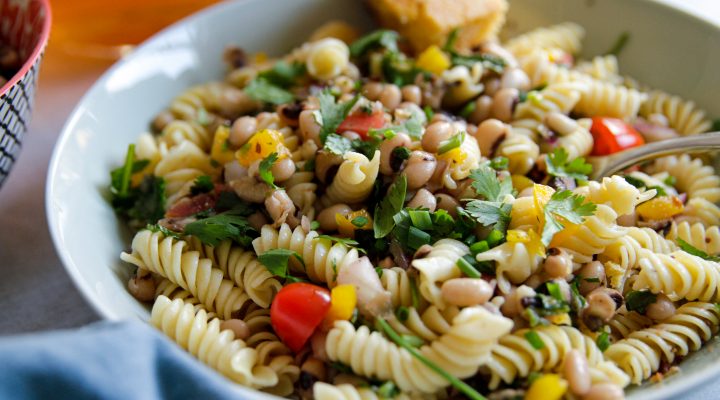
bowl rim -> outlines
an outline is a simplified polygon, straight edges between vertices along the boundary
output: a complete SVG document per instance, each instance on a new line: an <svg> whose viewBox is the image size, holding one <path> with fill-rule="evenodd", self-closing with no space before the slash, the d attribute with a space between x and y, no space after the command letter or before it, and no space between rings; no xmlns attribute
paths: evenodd
<svg viewBox="0 0 720 400"><path fill-rule="evenodd" d="M38 41L30 55L25 61L22 66L0 89L0 96L4 96L13 87L26 76L29 71L35 64L41 56L48 42L50 34L52 22L52 13L49 0L37 0L41 5L41 9L45 11L45 16L41 32Z"/></svg>
<svg viewBox="0 0 720 400"><path fill-rule="evenodd" d="M100 83L105 81L120 68L133 61L136 54L162 40L166 34L193 20L207 17L212 14L223 12L225 8L236 7L244 1L221 1L182 18L158 31L138 45L133 52L117 61L94 82L74 107L62 128L51 157L46 178L45 203L45 210L48 223L48 229L58 256L69 276L85 300L102 319L119 320L123 317L97 300L93 289L73 262L68 251L63 246L63 236L61 232L59 220L53 206L53 195L55 191L55 181L60 165L60 149L64 148L72 136L71 128L80 117L87 99L100 88ZM671 386L656 386L652 388L645 388L634 394L634 400L652 400L668 398L674 398L682 393L689 394L707 384L713 376L720 376L720 360L691 375L685 375ZM644 3L649 3L668 11L679 14L720 31L720 22L714 21L707 16L674 6L669 0L640 0ZM35 58L43 46L38 46L30 59ZM0 89L0 95L4 94L6 86ZM45 27L49 30L49 17ZM39 0L47 5L48 0Z"/></svg>

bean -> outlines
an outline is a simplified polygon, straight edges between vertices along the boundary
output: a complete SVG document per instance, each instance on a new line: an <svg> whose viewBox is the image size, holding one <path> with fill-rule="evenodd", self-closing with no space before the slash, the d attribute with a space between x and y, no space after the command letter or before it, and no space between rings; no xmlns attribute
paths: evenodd
<svg viewBox="0 0 720 400"><path fill-rule="evenodd" d="M588 306L583 312L583 319L590 329L598 329L604 323L610 320L613 316L618 308L622 305L623 301L622 295L614 289L601 287L592 291L587 297Z"/></svg>
<svg viewBox="0 0 720 400"><path fill-rule="evenodd" d="M309 357L301 366L301 371L308 373L312 375L319 380L325 380L326 376L326 372L325 363L318 359L313 357Z"/></svg>
<svg viewBox="0 0 720 400"><path fill-rule="evenodd" d="M236 339L244 340L248 338L251 333L249 328L245 322L239 319L227 319L229 320L222 321L220 325L220 330L231 330L234 334Z"/></svg>
<svg viewBox="0 0 720 400"><path fill-rule="evenodd" d="M128 281L128 290L133 297L142 302L149 302L154 299L156 286L151 274L142 272L146 270L138 269L138 273Z"/></svg>
<svg viewBox="0 0 720 400"><path fill-rule="evenodd" d="M505 301L501 307L501 310L504 315L508 317L513 317L517 316L522 312L524 308L521 301L523 297L532 297L536 295L535 290L526 285L523 285L519 287L512 289L510 293L504 295Z"/></svg>
<svg viewBox="0 0 720 400"><path fill-rule="evenodd" d="M491 156L499 143L506 137L508 130L507 126L501 121L497 119L487 119L480 124L474 136L478 143L482 155Z"/></svg>
<svg viewBox="0 0 720 400"><path fill-rule="evenodd" d="M478 124L490 117L493 100L491 96L483 95L475 100L475 105L474 109L470 115L468 120L473 123Z"/></svg>
<svg viewBox="0 0 720 400"><path fill-rule="evenodd" d="M493 293L493 288L485 281L481 279L471 278L456 278L443 282L441 289L441 293L443 300L449 304L462 307L483 304L489 300Z"/></svg>
<svg viewBox="0 0 720 400"><path fill-rule="evenodd" d="M590 390L591 386L591 379L588 362L584 354L574 348L565 354L564 367L564 374L569 384L570 389L574 394L582 396Z"/></svg>
<svg viewBox="0 0 720 400"><path fill-rule="evenodd" d="M319 132L320 134L321 126L316 122L314 114L314 110L305 110L300 113L299 120L299 129L302 136L304 140L312 140L319 146L321 146Z"/></svg>
<svg viewBox="0 0 720 400"><path fill-rule="evenodd" d="M634 210L633 212L618 217L616 221L618 225L625 227L632 227L636 226L637 220L637 215Z"/></svg>
<svg viewBox="0 0 720 400"><path fill-rule="evenodd" d="M375 101L379 100L381 95L383 91L383 84L378 82L367 82L363 87L363 94L368 100Z"/></svg>
<svg viewBox="0 0 720 400"><path fill-rule="evenodd" d="M676 309L674 304L667 296L663 294L658 294L655 302L647 306L645 315L650 318L656 321L661 321L666 319L675 314Z"/></svg>
<svg viewBox="0 0 720 400"><path fill-rule="evenodd" d="M230 185L235 192L241 199L254 203L262 203L265 198L265 193L268 188L266 184L258 181L252 176L243 176L229 182Z"/></svg>
<svg viewBox="0 0 720 400"><path fill-rule="evenodd" d="M303 109L302 105L299 103L286 103L288 104L283 104L278 107L277 113L281 120L283 122L290 127L297 128L299 124L299 116Z"/></svg>
<svg viewBox="0 0 720 400"><path fill-rule="evenodd" d="M493 96L496 93L502 88L501 84L501 80L499 78L493 77L494 78L487 79L484 83L484 89L483 93L489 96Z"/></svg>
<svg viewBox="0 0 720 400"><path fill-rule="evenodd" d="M501 88L514 88L522 91L526 91L530 89L531 82L528 76L522 69L518 68L509 68L511 69L506 69L502 76L501 83Z"/></svg>
<svg viewBox="0 0 720 400"><path fill-rule="evenodd" d="M421 142L423 149L431 153L436 153L438 150L442 142L450 138L455 132L453 132L452 126L449 122L438 121L430 124L427 128Z"/></svg>
<svg viewBox="0 0 720 400"><path fill-rule="evenodd" d="M519 100L519 91L514 88L505 88L498 91L493 97L493 103L491 107L491 116L504 122L508 122L512 119L514 110L516 105Z"/></svg>
<svg viewBox="0 0 720 400"><path fill-rule="evenodd" d="M436 195L437 207L438 209L442 209L448 212L451 216L456 217L457 215L457 207L459 207L458 201L450 195L441 193Z"/></svg>
<svg viewBox="0 0 720 400"><path fill-rule="evenodd" d="M218 103L218 110L221 115L228 118L234 118L247 112L257 108L260 104L255 100L253 99L242 90L241 90L231 86L225 88L221 93Z"/></svg>
<svg viewBox="0 0 720 400"><path fill-rule="evenodd" d="M486 54L490 54L498 57L504 60L505 64L508 68L513 68L517 67L518 63L516 59L512 53L498 43L491 42L487 42L482 45L481 53Z"/></svg>
<svg viewBox="0 0 720 400"><path fill-rule="evenodd" d="M283 182L292 177L296 170L295 165L291 158L286 157L274 163L271 169L272 174L276 183Z"/></svg>
<svg viewBox="0 0 720 400"><path fill-rule="evenodd" d="M380 172L385 175L391 175L398 171L399 169L392 168L395 166L393 152L398 147L407 147L411 145L411 139L406 133L399 133L393 137L382 142L379 147L381 153L380 166Z"/></svg>
<svg viewBox="0 0 720 400"><path fill-rule="evenodd" d="M379 99L383 106L389 109L389 110L393 110L398 107L402 100L402 94L400 89L397 85L391 84L386 84L383 89Z"/></svg>
<svg viewBox="0 0 720 400"><path fill-rule="evenodd" d="M324 209L318 214L317 219L321 229L325 231L336 231L338 228L338 224L336 220L336 214L339 214L345 216L349 214L352 210L348 205L344 204L336 204Z"/></svg>
<svg viewBox="0 0 720 400"><path fill-rule="evenodd" d="M598 261L593 261L583 265L577 272L576 274L579 280L578 291L579 289L580 294L585 295L600 287L605 280L605 270L603 264ZM598 282L592 282L596 280Z"/></svg>
<svg viewBox="0 0 720 400"><path fill-rule="evenodd" d="M410 102L419 105L422 101L422 92L420 88L416 85L407 85L402 87L402 97L404 101Z"/></svg>
<svg viewBox="0 0 720 400"><path fill-rule="evenodd" d="M420 208L420 207L428 209L430 212L434 212L436 210L437 204L436 198L434 196L431 192L424 188L418 190L413 198L408 202L407 207L414 208Z"/></svg>
<svg viewBox="0 0 720 400"><path fill-rule="evenodd" d="M548 251L548 255L543 264L543 269L548 278L563 278L572 272L572 256L562 249L556 248L550 248Z"/></svg>
<svg viewBox="0 0 720 400"><path fill-rule="evenodd" d="M410 190L414 190L419 188L426 184L429 181L433 174L437 165L437 160L432 154L422 151L413 151L411 154L403 173L407 176L407 188Z"/></svg>
<svg viewBox="0 0 720 400"><path fill-rule="evenodd" d="M255 118L248 116L244 116L234 121L230 130L229 138L228 138L231 145L236 148L241 146L247 142L253 134L257 133L257 121Z"/></svg>
<svg viewBox="0 0 720 400"><path fill-rule="evenodd" d="M329 184L337 171L337 167L344 161L341 156L325 151L319 151L316 156L315 161L315 176L323 183Z"/></svg>
<svg viewBox="0 0 720 400"><path fill-rule="evenodd" d="M582 398L582 400L624 400L624 394L623 389L615 385L608 383L599 383L592 386L586 394Z"/></svg>

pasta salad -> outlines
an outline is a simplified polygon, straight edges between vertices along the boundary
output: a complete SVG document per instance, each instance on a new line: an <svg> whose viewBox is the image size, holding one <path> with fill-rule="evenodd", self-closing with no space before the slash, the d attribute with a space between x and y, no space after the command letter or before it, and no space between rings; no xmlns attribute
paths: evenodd
<svg viewBox="0 0 720 400"><path fill-rule="evenodd" d="M712 123L694 103L643 85L619 72L616 49L588 60L577 58L585 31L573 22L533 30L506 41L488 40L469 49L457 44L458 30L451 31L443 44L412 50L396 30L381 29L360 37L347 23L332 22L318 29L309 40L279 59L228 47L224 55L229 70L223 80L200 84L175 97L128 150L123 165L111 172L112 207L135 233L130 248L120 258L136 270L127 285L131 295L152 306L151 323L204 363L236 383L281 396L308 399L511 399L622 399L624 388L672 373L678 360L699 348L719 330L720 179L704 159L686 155L665 157L598 181L587 179L592 169L585 157L607 155L649 142L710 131Z"/></svg>

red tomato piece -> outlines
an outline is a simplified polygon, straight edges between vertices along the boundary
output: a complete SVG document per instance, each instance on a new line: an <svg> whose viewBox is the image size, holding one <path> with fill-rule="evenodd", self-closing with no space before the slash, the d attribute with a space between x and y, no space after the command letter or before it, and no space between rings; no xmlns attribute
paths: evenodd
<svg viewBox="0 0 720 400"><path fill-rule="evenodd" d="M385 122L384 112L380 110L376 111L371 114L369 114L362 110L358 110L344 119L338 128L336 133L341 133L347 131L352 131L358 133L363 139L367 139L368 133L371 129L379 129L384 126Z"/></svg>
<svg viewBox="0 0 720 400"><path fill-rule="evenodd" d="M277 294L273 300L270 312L272 326L276 333L287 346L294 352L299 352L324 319L330 308L331 302L330 292L326 289L318 286L306 283L293 283L283 287Z"/></svg>
<svg viewBox="0 0 720 400"><path fill-rule="evenodd" d="M594 140L594 145L592 154L597 156L612 154L630 148L639 146L645 143L644 138L630 125L620 119L604 117L593 117L591 130Z"/></svg>

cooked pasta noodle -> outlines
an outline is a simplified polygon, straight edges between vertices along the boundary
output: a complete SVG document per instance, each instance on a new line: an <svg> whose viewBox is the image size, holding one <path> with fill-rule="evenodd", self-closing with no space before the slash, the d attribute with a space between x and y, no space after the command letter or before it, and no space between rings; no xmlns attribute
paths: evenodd
<svg viewBox="0 0 720 400"><path fill-rule="evenodd" d="M697 107L694 102L684 100L677 96L673 96L661 91L656 90L651 92L648 98L642 105L640 109L640 115L647 118L653 114L660 114L666 117L670 126L682 135L692 135L702 133L709 131L712 125L711 121L706 117L705 112Z"/></svg>

